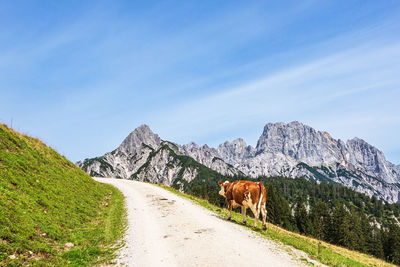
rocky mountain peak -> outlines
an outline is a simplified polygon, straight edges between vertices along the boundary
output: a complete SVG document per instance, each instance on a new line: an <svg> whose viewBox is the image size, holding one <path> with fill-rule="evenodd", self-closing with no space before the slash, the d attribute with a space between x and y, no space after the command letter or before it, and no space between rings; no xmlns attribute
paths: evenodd
<svg viewBox="0 0 400 267"><path fill-rule="evenodd" d="M394 165L386 160L384 154L380 150L373 146L368 143L362 139L355 137L355 138L348 140L346 144L352 156L351 159L351 163L357 166L361 166L366 169L369 173L376 174L383 180L390 183L394 183L399 182L397 170Z"/></svg>
<svg viewBox="0 0 400 267"><path fill-rule="evenodd" d="M264 153L282 154L293 158L298 161L304 162L313 165L323 163L330 163L339 161L341 156L339 143L325 132L318 132L314 129L297 121L294 121L289 123L268 123L264 128L264 130L257 143L256 150L257 155Z"/></svg>
<svg viewBox="0 0 400 267"><path fill-rule="evenodd" d="M275 149L280 151L283 144L279 142L277 143L274 141L283 141L291 139L301 140L307 138L311 134L315 134L316 132L314 129L297 121L292 121L294 122L286 123L281 122L275 123L269 123L265 125L263 132L258 141L256 147L258 153L269 147L271 150L270 143L276 143Z"/></svg>
<svg viewBox="0 0 400 267"><path fill-rule="evenodd" d="M230 166L224 161L220 159L220 155L216 149L210 147L206 144L200 147L196 143L192 142L184 145L180 148L180 152L185 155L191 157L200 163L222 174L227 175L234 175L240 173L239 171Z"/></svg>
<svg viewBox="0 0 400 267"><path fill-rule="evenodd" d="M206 144L205 144L201 147L204 149L210 149L210 147Z"/></svg>
<svg viewBox="0 0 400 267"><path fill-rule="evenodd" d="M382 152L362 139L354 138L345 142L333 138L328 132L318 131L297 121L287 123L270 123L266 124L255 148L249 145L241 138L224 142L215 148L204 145L200 146L193 142L182 146L163 140L146 125L141 125L128 135L117 150L92 159L88 159L77 164L88 173L92 175L108 177L119 177L133 179L148 179L152 181L170 184L178 177L190 181L196 177L199 170L195 165L189 168L182 169L181 156L190 157L199 163L223 175L236 175L241 174L249 177L268 176L301 177L315 181L325 181L337 183L347 186L369 195L373 195L390 202L400 202L400 166L395 165L386 160Z"/></svg>
<svg viewBox="0 0 400 267"><path fill-rule="evenodd" d="M222 144L219 145L217 149L218 153L224 160L230 164L235 165L242 163L245 160L255 155L255 149L251 146L246 144L246 143L242 138L238 138L231 142L227 141Z"/></svg>
<svg viewBox="0 0 400 267"><path fill-rule="evenodd" d="M370 145L367 142L360 138L356 137L353 138L348 140L347 143L359 144L360 145Z"/></svg>
<svg viewBox="0 0 400 267"><path fill-rule="evenodd" d="M153 148L154 149L158 148L161 142L160 138L157 134L153 133L149 126L145 124L139 126L126 137L121 144L118 149L129 153L134 154L138 152L141 148L143 144L147 145Z"/></svg>
<svg viewBox="0 0 400 267"><path fill-rule="evenodd" d="M183 149L184 154L188 155L192 157L197 156L199 156L199 154L203 154L206 153L210 154L210 153L214 156L216 156L217 151L213 148L211 148L206 144L200 146L194 142L191 142L187 144L182 146L182 151Z"/></svg>
<svg viewBox="0 0 400 267"><path fill-rule="evenodd" d="M245 141L241 138L236 138L238 139L233 140L231 143L236 146L241 147L246 147L247 145ZM226 142L224 143L228 143L230 142Z"/></svg>
<svg viewBox="0 0 400 267"><path fill-rule="evenodd" d="M358 138L359 137L354 137L354 138L347 141L346 145L350 151L356 154L354 154L356 162L360 163L365 162L366 159L362 159L368 155L368 157L382 155L383 157L383 153L375 147L371 145L362 139Z"/></svg>
<svg viewBox="0 0 400 267"><path fill-rule="evenodd" d="M199 148L199 144L198 146L195 142L191 142L182 146L183 149L189 151L197 151Z"/></svg>
<svg viewBox="0 0 400 267"><path fill-rule="evenodd" d="M240 151L246 148L247 146L246 142L241 138L238 138L234 140L230 142L231 141L227 141L222 144L219 145L219 148L230 147L236 150L238 150Z"/></svg>

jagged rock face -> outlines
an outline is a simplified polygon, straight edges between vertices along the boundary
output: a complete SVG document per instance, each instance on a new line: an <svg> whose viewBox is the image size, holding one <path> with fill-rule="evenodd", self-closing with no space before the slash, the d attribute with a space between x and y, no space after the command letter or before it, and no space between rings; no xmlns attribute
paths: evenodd
<svg viewBox="0 0 400 267"><path fill-rule="evenodd" d="M394 165L393 163L393 167L397 173L398 174L400 174L400 165Z"/></svg>
<svg viewBox="0 0 400 267"><path fill-rule="evenodd" d="M210 148L206 145L199 147L196 143L192 142L190 143L182 146L180 150L182 153L193 158L197 161L205 165L210 165L211 162L214 157L219 157L219 155L216 149L212 148Z"/></svg>
<svg viewBox="0 0 400 267"><path fill-rule="evenodd" d="M242 149L235 151L229 143L220 144L218 151L226 162L232 162L234 166L250 177L267 176L305 177L311 180L336 182L372 196L376 195L389 202L398 202L400 189L400 173L395 165L387 161L382 152L360 139L355 138L345 143L340 140L335 140L326 132L319 132L308 126L295 121L287 124L283 123L270 123L266 125L253 154L244 154Z"/></svg>
<svg viewBox="0 0 400 267"><path fill-rule="evenodd" d="M161 147L158 152L148 158L147 164L142 165L139 169L139 171L135 173L133 178L140 180L148 181L154 183L161 183L165 184L169 186L173 183L176 178L180 177L184 180L188 182L194 179L197 175L197 170L193 167L184 168L179 160L180 159L176 159L171 151L171 148Z"/></svg>
<svg viewBox="0 0 400 267"><path fill-rule="evenodd" d="M342 141L333 139L328 133L316 131L312 128L297 122L292 122L287 124L281 123L267 124L256 146L256 156L249 161L245 159L241 162L251 166L258 165L260 161L271 161L270 157L281 157L282 159L273 163L284 166L291 162L288 157L296 161L305 163L311 166L330 165L334 165L338 163L352 171L361 170L366 174L374 176L388 183L396 183L400 182L400 176L393 164L387 161L382 152L367 143L363 140L356 138L349 140L346 144ZM266 171L256 173L259 175L275 175L267 171L272 168L266 168ZM282 158L281 154L288 156ZM277 170L277 165L272 167ZM254 165L251 161L255 161Z"/></svg>
<svg viewBox="0 0 400 267"><path fill-rule="evenodd" d="M123 151L129 154L135 154L141 151L142 147L142 144L147 144L145 145L149 146L154 149L158 148L160 145L161 141L160 137L156 134L154 134L148 126L144 124L137 128L126 137L118 148L119 151Z"/></svg>
<svg viewBox="0 0 400 267"><path fill-rule="evenodd" d="M346 142L334 139L326 132L321 132L295 121L287 124L283 123L268 123L259 139L255 148L246 144L244 140L239 138L233 141L220 144L217 149L208 147L207 145L199 146L193 142L183 146L167 141L162 141L158 135L153 133L147 125L142 125L129 134L117 149L98 158L87 159L76 164L92 176L119 177L129 179L136 179L171 185L176 180L191 182L199 174L199 165L191 165L183 164L184 157L190 157L199 163L223 175L246 175L250 177L269 176L301 177L318 182L324 181L338 183L352 188L370 196L374 195L388 202L400 202L400 167L387 161L382 152L357 137Z"/></svg>
<svg viewBox="0 0 400 267"><path fill-rule="evenodd" d="M216 148L211 148L206 145L199 147L196 143L192 142L182 146L180 152L185 155L189 156L193 158L198 162L224 175L232 176L239 173L238 170L229 164L227 164L224 160L220 158L220 154L218 152Z"/></svg>
<svg viewBox="0 0 400 267"><path fill-rule="evenodd" d="M383 153L363 140L358 138L355 138L347 141L347 146L352 156L350 159L351 163L356 166L360 166L365 169L368 174L374 175L389 183L396 183L400 182L400 173L397 169L395 165L391 163L386 160Z"/></svg>
<svg viewBox="0 0 400 267"><path fill-rule="evenodd" d="M240 138L237 139L231 142L226 141L218 146L217 150L220 156L222 156L225 161L230 164L233 165L239 164L248 159L252 157L254 157L256 151L255 150L252 146L246 144L244 140Z"/></svg>
<svg viewBox="0 0 400 267"><path fill-rule="evenodd" d="M256 148L256 154L260 154L266 152L277 154L280 153L291 157L298 161L313 165L317 164L337 162L341 160L341 148L336 140L334 140L327 132L318 132L310 127L297 122L292 122L288 124L280 123L270 123L265 126L262 134L258 141Z"/></svg>
<svg viewBox="0 0 400 267"><path fill-rule="evenodd" d="M128 135L123 141L117 149L102 156L92 159L86 159L82 162L78 162L77 165L89 174L93 176L111 177L128 178L136 172L139 168L139 167L145 163L150 153L159 147L161 143L161 140L158 135L153 133L147 125L141 125Z"/></svg>
<svg viewBox="0 0 400 267"><path fill-rule="evenodd" d="M200 147L194 143L182 146L166 141L162 141L158 135L153 133L147 125L142 125L129 134L117 149L100 157L90 159L86 159L82 162L76 162L78 166L92 176L109 177L117 177L121 178L143 180L155 183L163 183L170 186L176 178L189 182L197 176L199 166L187 166L182 163L179 156L184 156L191 157L203 165L224 175L234 175L241 172L218 157L218 153L216 149L210 148L206 145Z"/></svg>

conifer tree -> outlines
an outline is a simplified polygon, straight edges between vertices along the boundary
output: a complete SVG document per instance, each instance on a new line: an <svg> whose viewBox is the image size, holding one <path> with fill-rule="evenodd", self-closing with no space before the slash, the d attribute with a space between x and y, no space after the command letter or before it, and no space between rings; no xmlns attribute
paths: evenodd
<svg viewBox="0 0 400 267"><path fill-rule="evenodd" d="M388 232L387 249L387 254L389 261L394 263L396 264L400 264L400 227L397 223L396 221L392 220L392 221L389 226Z"/></svg>
<svg viewBox="0 0 400 267"><path fill-rule="evenodd" d="M353 208L350 213L350 225L349 232L350 230L349 237L349 242L348 247L357 250L361 251L365 251L366 244L365 241L365 236L362 228L361 221L361 215L356 211Z"/></svg>
<svg viewBox="0 0 400 267"><path fill-rule="evenodd" d="M321 240L328 240L331 218L329 211L328 205L320 201L319 200L312 209L311 212L311 221L312 227L313 229L312 234L314 237L321 238ZM321 233L321 236L319 236L319 233Z"/></svg>
<svg viewBox="0 0 400 267"><path fill-rule="evenodd" d="M293 220L290 211L290 207L287 201L282 195L278 189L277 191L274 186L267 184L266 187L267 200L266 205L268 222L269 221L272 223L280 226L293 231Z"/></svg>
<svg viewBox="0 0 400 267"><path fill-rule="evenodd" d="M362 233L364 240L365 241L364 246L360 251L370 254L380 258L384 258L384 253L381 232L377 227L371 225L371 223L368 217L364 214L360 214L360 218Z"/></svg>
<svg viewBox="0 0 400 267"><path fill-rule="evenodd" d="M357 239L356 235L352 231L352 222L351 217L349 212L345 209L343 204L338 203L335 207L333 211L332 218L332 242L342 246L354 248L356 245Z"/></svg>
<svg viewBox="0 0 400 267"><path fill-rule="evenodd" d="M311 224L310 219L308 215L307 211L304 205L303 201L301 197L299 197L297 203L296 201L295 214L294 214L296 225L300 233L309 234L311 231Z"/></svg>

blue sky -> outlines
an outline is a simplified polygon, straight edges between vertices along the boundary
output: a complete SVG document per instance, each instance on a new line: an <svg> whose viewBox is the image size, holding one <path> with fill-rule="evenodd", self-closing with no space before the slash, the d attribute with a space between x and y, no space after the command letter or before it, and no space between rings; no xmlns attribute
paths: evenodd
<svg viewBox="0 0 400 267"><path fill-rule="evenodd" d="M131 131L143 123L148 124L161 138L183 144L191 141L215 146L224 141L241 137L254 146L266 123L298 120L319 130L328 131L334 138L346 140L357 136L382 150L390 161L400 165L400 1L272 1L252 3L248 1L214 1L103 1L0 1L0 121L22 132L39 138L73 161L101 155L116 148Z"/></svg>

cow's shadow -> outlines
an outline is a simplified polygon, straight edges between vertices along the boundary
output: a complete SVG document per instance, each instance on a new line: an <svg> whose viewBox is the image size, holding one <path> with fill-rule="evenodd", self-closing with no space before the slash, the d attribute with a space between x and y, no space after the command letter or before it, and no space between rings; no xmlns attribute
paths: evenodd
<svg viewBox="0 0 400 267"><path fill-rule="evenodd" d="M259 224L257 228L256 229L253 225L253 221L255 219L252 217L246 219L249 220L249 219L252 221L248 221L246 225L243 224L241 218L240 221L234 219L228 220L226 219L228 218L217 214L212 214L212 216L217 218L218 219L222 221L229 222L234 224L239 225L247 229L260 233L263 231L260 227L260 222L257 224Z"/></svg>

